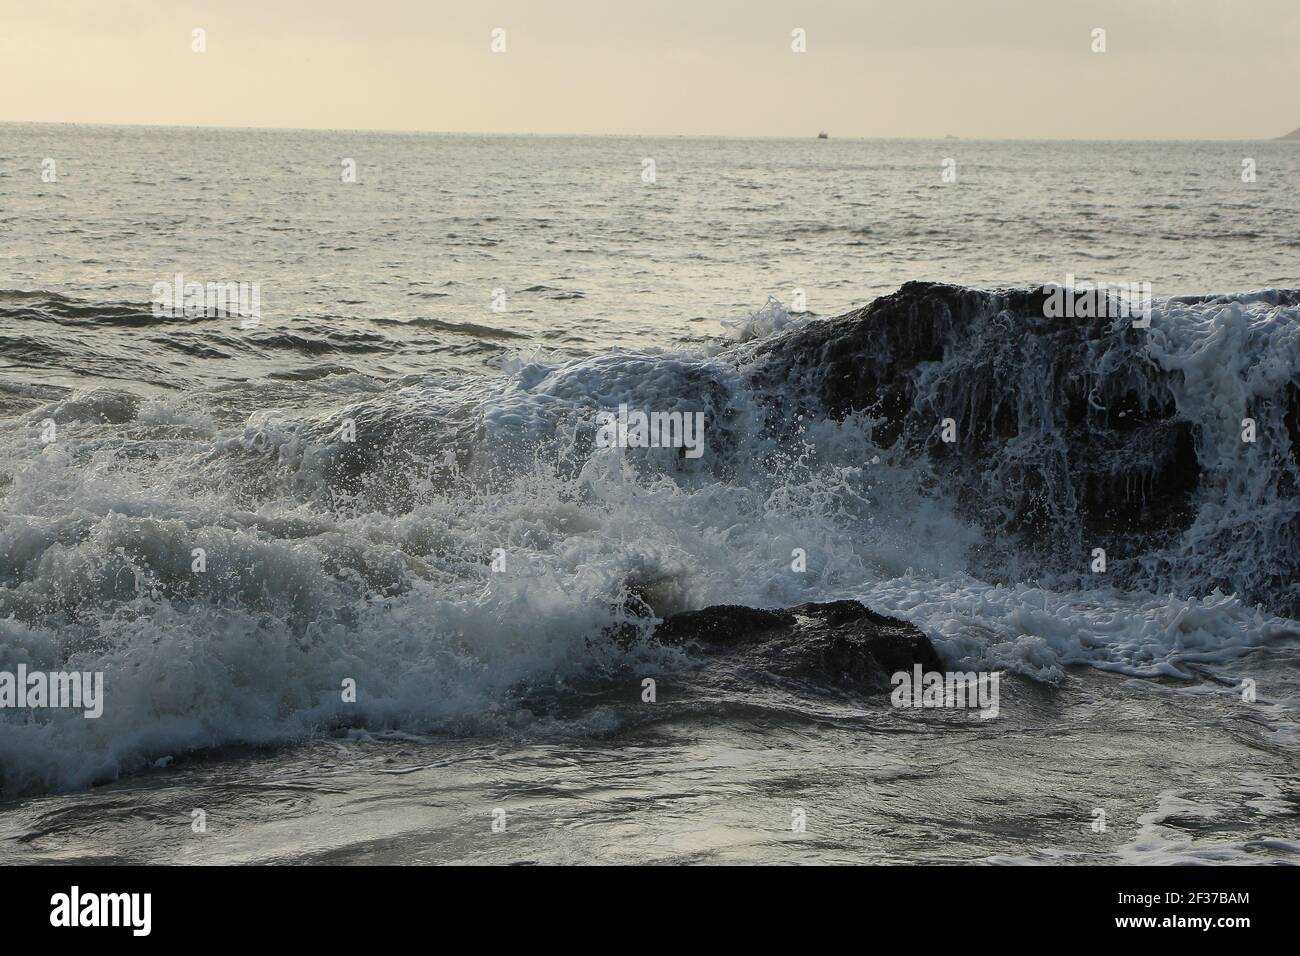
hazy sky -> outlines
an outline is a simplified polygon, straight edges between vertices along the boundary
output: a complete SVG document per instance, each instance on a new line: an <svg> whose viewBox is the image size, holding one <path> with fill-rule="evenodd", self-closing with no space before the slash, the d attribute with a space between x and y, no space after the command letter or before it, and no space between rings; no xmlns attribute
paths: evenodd
<svg viewBox="0 0 1300 956"><path fill-rule="evenodd" d="M834 136L1090 138L1265 138L1300 127L1300 0L564 0L0 0L0 120L553 133L810 135L823 128ZM791 31L806 30L807 53L791 52ZM1092 30L1105 28L1107 53L1092 53ZM206 30L206 53L191 52L193 29ZM505 30L505 53L491 52L493 29Z"/></svg>

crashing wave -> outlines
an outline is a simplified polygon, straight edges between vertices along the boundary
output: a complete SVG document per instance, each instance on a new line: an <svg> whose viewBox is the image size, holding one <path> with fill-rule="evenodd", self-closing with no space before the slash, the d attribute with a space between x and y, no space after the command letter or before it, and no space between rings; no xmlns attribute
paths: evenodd
<svg viewBox="0 0 1300 956"><path fill-rule="evenodd" d="M0 711L0 762L6 788L86 785L173 753L239 742L264 743L349 725L423 727L498 734L549 723L527 692L679 653L652 640L656 618L719 604L774 608L850 598L918 625L948 663L1058 681L1074 663L1157 677L1247 653L1289 629L1297 608L1300 294L1276 291L1156 301L1149 330L1112 320L1044 318L1044 290L990 292L917 282L834 320L777 324L726 348L646 354L617 351L567 362L539 353L519 358L496 380L428 379L337 391L345 406L317 415L258 408L234 428L186 400L104 390L53 398L44 390L9 392L22 413L0 437L0 667L104 672L105 715ZM706 453L696 460L668 448L598 448L597 413L624 405L655 412L704 412ZM643 638L630 645L601 639L630 625ZM340 681L357 680L357 702L340 702ZM1093 549L1106 550L1106 573L1092 573ZM1254 419L1254 443L1241 440L1245 418ZM194 573L195 549L203 549L207 570ZM50 421L59 440L40 439Z"/></svg>
<svg viewBox="0 0 1300 956"><path fill-rule="evenodd" d="M948 498L988 534L971 570L1002 580L1055 574L1080 584L1090 572L1093 548L1105 550L1107 583L1129 588L1204 593L1218 587L1287 614L1300 607L1300 293L1272 290L1234 295L1172 298L1153 304L1149 328L1134 328L1130 320L1046 318L1047 289L994 293L930 283L912 283L856 312L779 335L732 355L751 389L770 394L767 426L779 431L794 413L831 416L867 415L872 439L937 495ZM952 420L954 442L941 440L944 419Z"/></svg>

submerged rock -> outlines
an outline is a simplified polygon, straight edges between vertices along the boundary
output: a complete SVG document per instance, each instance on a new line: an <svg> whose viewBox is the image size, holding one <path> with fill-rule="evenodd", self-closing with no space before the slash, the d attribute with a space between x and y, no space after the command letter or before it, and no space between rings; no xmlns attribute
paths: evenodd
<svg viewBox="0 0 1300 956"><path fill-rule="evenodd" d="M875 613L857 601L845 600L827 603L808 603L780 611L721 605L669 616L655 629L655 637L664 644L688 644L711 653L743 652L751 656L764 670L777 675L858 690L881 691L889 688L892 673L911 670L918 663L927 671L944 671L943 663L928 638L910 623Z"/></svg>

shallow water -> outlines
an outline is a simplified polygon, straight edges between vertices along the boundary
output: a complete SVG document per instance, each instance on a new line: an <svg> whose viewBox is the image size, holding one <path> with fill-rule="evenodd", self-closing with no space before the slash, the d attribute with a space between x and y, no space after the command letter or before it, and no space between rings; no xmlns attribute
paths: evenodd
<svg viewBox="0 0 1300 956"><path fill-rule="evenodd" d="M926 713L901 717L878 702L797 698L767 691L742 696L716 681L664 680L656 704L619 704L616 697L638 699L639 681L605 693L607 708L626 711L618 732L538 735L532 740L354 733L266 751L218 750L85 793L10 803L3 816L3 857L7 862L314 863L1002 863L1300 863L1300 799L1296 779L1294 723L1259 714L1230 695L1202 686L1199 693L1077 668L1061 690L1016 681L1002 695L1007 715L991 722ZM193 832L194 810L204 810L206 831ZM1300 658L1293 644L1284 654L1292 673Z"/></svg>

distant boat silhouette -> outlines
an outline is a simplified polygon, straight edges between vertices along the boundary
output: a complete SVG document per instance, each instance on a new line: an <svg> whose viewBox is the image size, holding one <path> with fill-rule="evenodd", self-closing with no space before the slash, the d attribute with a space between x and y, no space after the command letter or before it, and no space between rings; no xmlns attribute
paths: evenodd
<svg viewBox="0 0 1300 956"><path fill-rule="evenodd" d="M817 139L829 139L828 134L824 131L818 133Z"/></svg>

